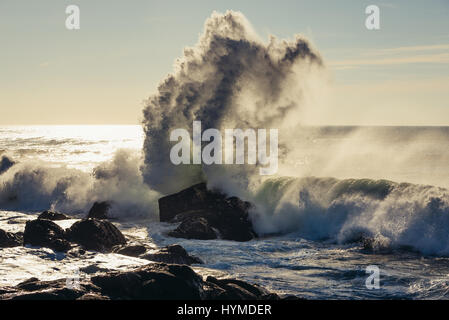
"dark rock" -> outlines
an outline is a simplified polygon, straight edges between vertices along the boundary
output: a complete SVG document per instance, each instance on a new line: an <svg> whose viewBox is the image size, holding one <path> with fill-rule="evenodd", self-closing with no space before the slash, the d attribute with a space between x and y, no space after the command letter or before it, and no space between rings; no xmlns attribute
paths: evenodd
<svg viewBox="0 0 449 320"><path fill-rule="evenodd" d="M52 289L50 290L33 292L20 294L15 296L10 299L12 300L75 300L84 294L84 292L80 290L73 289L67 288L60 288L56 289Z"/></svg>
<svg viewBox="0 0 449 320"><path fill-rule="evenodd" d="M0 299L1 301L1 296L4 295L13 294L17 292L17 289L12 287L2 287L4 288L0 288Z"/></svg>
<svg viewBox="0 0 449 320"><path fill-rule="evenodd" d="M106 201L102 201L104 202L95 202L89 212L87 218L106 219L108 219L108 213L111 207L110 203Z"/></svg>
<svg viewBox="0 0 449 320"><path fill-rule="evenodd" d="M171 245L160 249L154 253L145 254L140 256L140 258L145 259L152 261L173 264L184 264L188 265L195 264L204 264L199 258L189 255L183 247L179 245Z"/></svg>
<svg viewBox="0 0 449 320"><path fill-rule="evenodd" d="M90 283L88 283L84 286L81 285L79 289L74 289L66 287L66 279L61 279L49 281L41 281L36 278L30 278L14 287L14 291L10 291L0 295L0 300L75 300L88 292L96 288Z"/></svg>
<svg viewBox="0 0 449 320"><path fill-rule="evenodd" d="M45 211L39 215L38 218L39 219L43 219L55 221L62 220L66 220L71 219L71 218L62 213L49 211Z"/></svg>
<svg viewBox="0 0 449 320"><path fill-rule="evenodd" d="M92 264L87 266L86 266L79 269L80 271L85 273L88 274L93 274L101 272L106 272L111 270L104 268L98 266L94 264Z"/></svg>
<svg viewBox="0 0 449 320"><path fill-rule="evenodd" d="M202 278L198 275L190 268L184 265L170 265L157 263L153 263L128 272L124 272L112 273L102 276L91 277L92 283L101 288L102 293L112 297L118 297L125 299L178 300L197 300L201 299L202 285Z"/></svg>
<svg viewBox="0 0 449 320"><path fill-rule="evenodd" d="M188 217L184 219L178 227L174 230L168 233L168 236L177 238L194 239L204 240L217 239L217 235L206 219L202 217L192 216L193 217Z"/></svg>
<svg viewBox="0 0 449 320"><path fill-rule="evenodd" d="M44 289L52 289L59 288L65 285L65 279L61 279L48 281L41 281L37 278L36 277L32 277L20 283L16 286L19 289L26 291L36 291Z"/></svg>
<svg viewBox="0 0 449 320"><path fill-rule="evenodd" d="M15 164L15 162L10 159L6 156L2 156L1 160L0 161L0 174L3 174L5 172Z"/></svg>
<svg viewBox="0 0 449 320"><path fill-rule="evenodd" d="M189 267L184 265L157 263L153 263L127 271L111 271L80 281L79 287L75 288L66 287L66 279L61 279L49 281L40 281L36 278L29 279L14 287L0 288L0 300L89 300L126 299L175 300L236 299L240 300L245 299L257 300L268 299L280 299L277 295L258 286L234 279L217 279L209 276L205 281Z"/></svg>
<svg viewBox="0 0 449 320"><path fill-rule="evenodd" d="M7 232L1 229L0 230L0 248L6 248L11 247L22 246L23 242L23 235L19 233L15 233Z"/></svg>
<svg viewBox="0 0 449 320"><path fill-rule="evenodd" d="M393 249L391 245L391 241L387 238L385 237L380 236L376 237L367 237L362 239L361 243L365 251L375 253L383 254L387 253L391 253ZM411 250L411 248L408 249Z"/></svg>
<svg viewBox="0 0 449 320"><path fill-rule="evenodd" d="M208 207L208 205L214 205L216 194L208 191L205 183L200 183L174 194L163 197L158 200L160 219L161 222L171 222L178 214L193 210L204 209Z"/></svg>
<svg viewBox="0 0 449 320"><path fill-rule="evenodd" d="M108 297L93 293L87 293L89 294L84 294L84 295L76 299L79 300L111 300Z"/></svg>
<svg viewBox="0 0 449 320"><path fill-rule="evenodd" d="M213 228L217 229L223 239L241 241L247 241L257 236L249 219L249 211L251 204L236 197L229 197L217 191L208 190L205 183L201 183L179 192L159 199L160 221L165 222L184 221L193 217L200 218L204 218L207 222L206 226L201 220L190 220L187 226L195 226L207 231L207 235L211 238L212 234L209 228ZM189 229L189 235L194 230ZM175 233L175 235L182 235L182 233ZM203 236L204 232L198 232Z"/></svg>
<svg viewBox="0 0 449 320"><path fill-rule="evenodd" d="M232 279L217 279L213 277L209 276L206 281L210 285L209 289L207 293L207 299L214 300L258 300L262 299L277 300L280 298L275 294L271 293L265 289L259 286L250 284L246 282L240 280Z"/></svg>
<svg viewBox="0 0 449 320"><path fill-rule="evenodd" d="M111 252L113 247L117 245L125 244L126 240L122 233L111 223L105 220L89 219L84 219L73 224L66 232L67 239L81 245L88 250L92 250L100 252Z"/></svg>
<svg viewBox="0 0 449 320"><path fill-rule="evenodd" d="M125 245L127 246L122 246L114 247L113 249L113 253L115 253L133 257L137 257L143 254L147 251L146 247L142 245Z"/></svg>
<svg viewBox="0 0 449 320"><path fill-rule="evenodd" d="M35 246L47 247L56 251L61 252L65 252L71 248L70 244L65 238L65 234L63 229L53 222L49 220L41 219L35 219L37 220L27 221L23 237L23 242L25 246L27 244Z"/></svg>
<svg viewBox="0 0 449 320"><path fill-rule="evenodd" d="M99 287L103 295L106 295L115 299L129 299L138 298L143 284L143 281L140 275L132 271L128 272L112 272L102 275L95 276L91 278L92 283L98 287Z"/></svg>
<svg viewBox="0 0 449 320"><path fill-rule="evenodd" d="M307 299L300 297L292 295L288 295L286 296L281 298L281 300L290 301L305 300Z"/></svg>
<svg viewBox="0 0 449 320"><path fill-rule="evenodd" d="M75 246L75 247L68 251L67 254L68 257L77 258L81 258L85 257L86 251L86 250L79 246Z"/></svg>

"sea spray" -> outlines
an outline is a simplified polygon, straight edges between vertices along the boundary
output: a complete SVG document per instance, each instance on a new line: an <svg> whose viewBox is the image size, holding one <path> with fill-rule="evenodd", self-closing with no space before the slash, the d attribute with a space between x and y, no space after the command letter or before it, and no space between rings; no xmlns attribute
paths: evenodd
<svg viewBox="0 0 449 320"><path fill-rule="evenodd" d="M398 183L385 180L359 179L344 179L307 177L305 178L283 178L271 179L263 183L254 199L258 206L259 212L253 220L257 232L261 235L294 233L299 237L311 240L328 240L338 243L351 242L362 237L376 239L383 243L387 243L392 249L408 247L426 254L449 255L449 191L444 188L406 183Z"/></svg>
<svg viewBox="0 0 449 320"><path fill-rule="evenodd" d="M191 185L206 180L211 185L217 186L230 193L240 194L249 188L254 179L259 180L257 169L251 166L203 165L174 165L170 160L170 131L180 128L189 129L194 121L201 121L204 129L215 128L221 131L227 128L236 128L279 129L279 145L280 153L279 158L285 158L289 150L289 137L301 120L301 112L309 94L309 82L311 74L320 72L323 68L320 56L303 37L297 36L293 41L279 40L272 36L267 44L260 40L245 17L239 12L229 11L224 14L214 12L205 24L203 32L195 46L184 50L184 55L176 61L175 71L169 75L160 83L157 93L148 98L144 112L144 127L146 135L144 150L145 162L143 168L144 181L154 189L166 194L178 191Z"/></svg>
<svg viewBox="0 0 449 320"><path fill-rule="evenodd" d="M0 209L6 210L29 211L35 211L46 210L50 208L68 213L86 213L95 201L114 201L110 212L112 216L120 218L134 218L138 217L158 219L157 199L160 195L144 184L139 168L141 163L141 158L139 154L129 150L119 150L111 160L98 165L91 174L80 170L63 167L55 167L48 163L37 161L26 161L18 163L0 176Z"/></svg>

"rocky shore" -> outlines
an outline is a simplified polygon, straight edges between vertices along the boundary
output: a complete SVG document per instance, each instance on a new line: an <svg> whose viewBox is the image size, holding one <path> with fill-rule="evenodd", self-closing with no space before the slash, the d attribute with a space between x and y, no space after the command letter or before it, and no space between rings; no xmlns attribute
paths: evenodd
<svg viewBox="0 0 449 320"><path fill-rule="evenodd" d="M86 218L78 220L66 229L59 226L56 222L72 218L57 212L45 211L33 220L27 221L23 232L11 233L0 229L0 248L9 248L19 246L43 247L70 255L82 255L86 250L107 254L118 254L148 260L148 264L123 271L111 270L102 270L89 277L79 278L75 284L64 278L48 281L42 281L37 278L31 278L16 285L0 287L0 299L12 300L23 299L79 300L114 299L152 299L220 300L224 299L247 300L281 299L278 295L267 290L260 286L235 279L220 279L210 276L204 278L189 266L203 263L199 257L189 255L184 248L176 244L150 251L145 245L129 241L109 219L109 210L113 204L109 202L99 202L94 204ZM192 239L215 239L219 238L238 241L247 241L257 236L252 227L248 213L252 205L237 198L229 198L217 191L208 191L205 184L198 184L176 194L159 199L160 221L173 223L174 229L168 232L168 236Z"/></svg>
<svg viewBox="0 0 449 320"><path fill-rule="evenodd" d="M13 287L6 287L0 288L0 299L9 300L125 300L133 299L166 300L255 300L281 299L277 294L271 293L262 287L234 279L218 279L211 277L204 279L192 270L189 266L180 264L150 263L150 264L124 272L111 271L82 280L75 285L69 286L67 279L61 279L50 281L40 281L36 278L31 278Z"/></svg>

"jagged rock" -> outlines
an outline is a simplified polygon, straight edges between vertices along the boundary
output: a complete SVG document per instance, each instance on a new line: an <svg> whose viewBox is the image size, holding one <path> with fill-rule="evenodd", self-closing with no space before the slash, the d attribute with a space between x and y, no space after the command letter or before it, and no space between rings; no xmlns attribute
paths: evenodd
<svg viewBox="0 0 449 320"><path fill-rule="evenodd" d="M89 212L87 218L106 219L108 219L108 213L111 207L110 203L106 201L102 201L104 202L95 202Z"/></svg>
<svg viewBox="0 0 449 320"><path fill-rule="evenodd" d="M194 217L189 217L185 218L179 226L174 230L168 233L168 236L172 237L190 239L208 240L213 239L217 239L217 235L213 228L211 227L206 219L202 217L192 216Z"/></svg>
<svg viewBox="0 0 449 320"><path fill-rule="evenodd" d="M20 246L23 244L23 235L20 233L15 233L7 232L1 229L0 230L0 248L6 248Z"/></svg>
<svg viewBox="0 0 449 320"><path fill-rule="evenodd" d="M23 242L25 246L27 244L35 246L47 247L54 250L54 251L65 252L71 248L70 244L65 238L65 234L63 229L53 222L49 220L41 219L35 219L37 220L27 221L26 224L25 229L23 237Z"/></svg>
<svg viewBox="0 0 449 320"><path fill-rule="evenodd" d="M92 250L100 252L111 252L112 248L117 245L121 245L126 243L126 240L122 233L111 223L105 220L89 219L84 219L73 224L70 228L66 230L66 236L68 240L79 244L88 250Z"/></svg>
<svg viewBox="0 0 449 320"><path fill-rule="evenodd" d="M125 300L129 299L170 300L178 300L235 299L239 300L246 299L258 300L279 299L277 295L258 286L234 279L217 279L209 276L206 281L189 267L184 265L157 263L153 263L127 271L111 271L86 279L81 280L76 288L69 288L66 284L66 279L61 279L49 281L40 281L36 278L29 279L14 287L0 288L0 300L99 300L116 299Z"/></svg>
<svg viewBox="0 0 449 320"><path fill-rule="evenodd" d="M208 190L205 183L200 183L177 193L159 199L160 221L165 222L184 221L193 217L205 219L209 227L217 229L223 239L241 241L247 241L257 236L253 228L248 214L251 204L236 197L229 197L217 191ZM199 220L190 220L189 225L197 226L201 228L207 227Z"/></svg>
<svg viewBox="0 0 449 320"><path fill-rule="evenodd" d="M147 251L146 247L142 245L125 245L127 246L122 246L114 247L113 249L113 253L115 253L133 257L137 257L143 254Z"/></svg>
<svg viewBox="0 0 449 320"><path fill-rule="evenodd" d="M140 258L146 259L151 261L167 263L174 264L184 264L188 265L195 264L204 264L199 258L189 255L183 247L179 245L171 245L160 249L154 253L145 254L140 256Z"/></svg>
<svg viewBox="0 0 449 320"><path fill-rule="evenodd" d="M45 211L39 215L38 218L39 219L43 219L55 221L62 220L66 220L71 219L71 218L64 214L57 212L49 211Z"/></svg>
<svg viewBox="0 0 449 320"><path fill-rule="evenodd" d="M217 198L215 193L209 193L205 183L200 183L176 193L158 199L160 219L161 222L170 222L174 219L176 215L190 211L208 208L209 205L212 206Z"/></svg>

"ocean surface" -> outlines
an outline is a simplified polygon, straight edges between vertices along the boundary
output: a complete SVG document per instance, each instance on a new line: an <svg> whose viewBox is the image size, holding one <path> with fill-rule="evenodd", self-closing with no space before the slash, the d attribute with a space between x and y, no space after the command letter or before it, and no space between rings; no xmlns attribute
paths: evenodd
<svg viewBox="0 0 449 320"><path fill-rule="evenodd" d="M311 299L380 299L385 298L426 299L445 299L449 297L449 211L447 187L449 183L449 127L310 127L298 129L296 156L285 160L286 168L280 171L283 175L267 181L254 193L254 199L263 209L252 217L261 238L244 243L220 240L201 241L169 238L164 235L175 226L159 222L156 201L160 194L146 188L139 174L144 135L141 126L0 126L0 159L3 155L17 164L0 174L0 228L9 231L23 231L25 222L46 209L53 208L78 218L84 215L95 199L114 198L119 204L117 225L129 238L155 248L178 242L190 253L201 258L206 264L193 268L204 275L231 276L262 285L281 294L292 294ZM149 261L113 254L89 254L82 259L43 248L17 247L0 250L0 285L13 285L28 278L52 279L71 277L79 271L81 277L88 277L105 269L125 269ZM370 289L366 286L368 266L377 266L381 272L379 289ZM66 228L76 220L57 222ZM354 240L362 236L370 241L362 243Z"/></svg>

